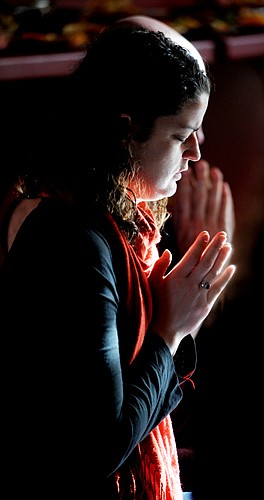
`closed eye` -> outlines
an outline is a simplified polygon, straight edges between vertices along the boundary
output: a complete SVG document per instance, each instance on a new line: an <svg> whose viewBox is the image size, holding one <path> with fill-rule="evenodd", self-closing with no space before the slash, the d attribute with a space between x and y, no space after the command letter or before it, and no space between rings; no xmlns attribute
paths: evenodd
<svg viewBox="0 0 264 500"><path fill-rule="evenodd" d="M187 141L188 137L184 139L177 136L174 136L174 138L178 141L182 143L185 143Z"/></svg>
<svg viewBox="0 0 264 500"><path fill-rule="evenodd" d="M181 138L175 135L174 138L183 144L187 142L187 141L192 135L197 133L197 130L192 130L194 131L190 133L192 134L190 134L185 138Z"/></svg>

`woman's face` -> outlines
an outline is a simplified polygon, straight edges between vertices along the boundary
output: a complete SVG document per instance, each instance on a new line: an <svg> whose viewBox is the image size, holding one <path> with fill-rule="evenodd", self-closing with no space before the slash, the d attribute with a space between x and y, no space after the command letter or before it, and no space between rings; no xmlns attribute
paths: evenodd
<svg viewBox="0 0 264 500"><path fill-rule="evenodd" d="M204 116L207 109L209 96L204 92L195 103L188 103L177 115L163 116L158 118L155 122L151 135L147 141L143 143L133 140L131 142L131 152L134 159L138 162L139 168L137 178L130 183L129 187L135 192L138 202L143 200L145 201L156 200L173 196L177 188L177 182L182 178L182 173L188 169L188 161L198 161L200 157L199 141L198 132L201 127Z"/></svg>

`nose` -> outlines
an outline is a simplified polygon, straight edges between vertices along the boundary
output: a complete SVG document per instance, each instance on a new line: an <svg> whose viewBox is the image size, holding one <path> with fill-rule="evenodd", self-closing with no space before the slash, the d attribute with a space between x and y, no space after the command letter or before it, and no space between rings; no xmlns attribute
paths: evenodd
<svg viewBox="0 0 264 500"><path fill-rule="evenodd" d="M185 148L182 154L182 158L185 159L192 161L198 161L201 157L201 151L200 153L198 134L197 132L193 132L188 138L188 139L184 144Z"/></svg>

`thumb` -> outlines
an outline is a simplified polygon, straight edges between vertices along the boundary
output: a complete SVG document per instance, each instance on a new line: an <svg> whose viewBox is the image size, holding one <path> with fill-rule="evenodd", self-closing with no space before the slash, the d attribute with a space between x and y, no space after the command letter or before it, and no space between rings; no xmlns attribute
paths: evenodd
<svg viewBox="0 0 264 500"><path fill-rule="evenodd" d="M161 256L155 263L149 278L149 281L151 286L155 286L159 285L165 274L167 269L169 266L171 262L172 258L171 252L167 249L165 249Z"/></svg>

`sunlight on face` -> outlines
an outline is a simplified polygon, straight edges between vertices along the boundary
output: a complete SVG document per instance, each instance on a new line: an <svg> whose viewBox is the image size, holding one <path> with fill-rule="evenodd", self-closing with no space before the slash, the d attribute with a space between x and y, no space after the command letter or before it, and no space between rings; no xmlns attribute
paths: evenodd
<svg viewBox="0 0 264 500"><path fill-rule="evenodd" d="M160 199L171 196L176 193L177 183L181 178L181 173L187 170L189 161L198 161L201 155L199 147L198 130L201 129L203 119L207 109L209 96L203 93L196 102L187 104L177 115L162 116L157 119L154 125L151 135L147 141L143 143L133 140L131 142L131 148L133 157L137 162L139 166L137 177L129 186L135 192L138 202L143 200L147 201Z"/></svg>

